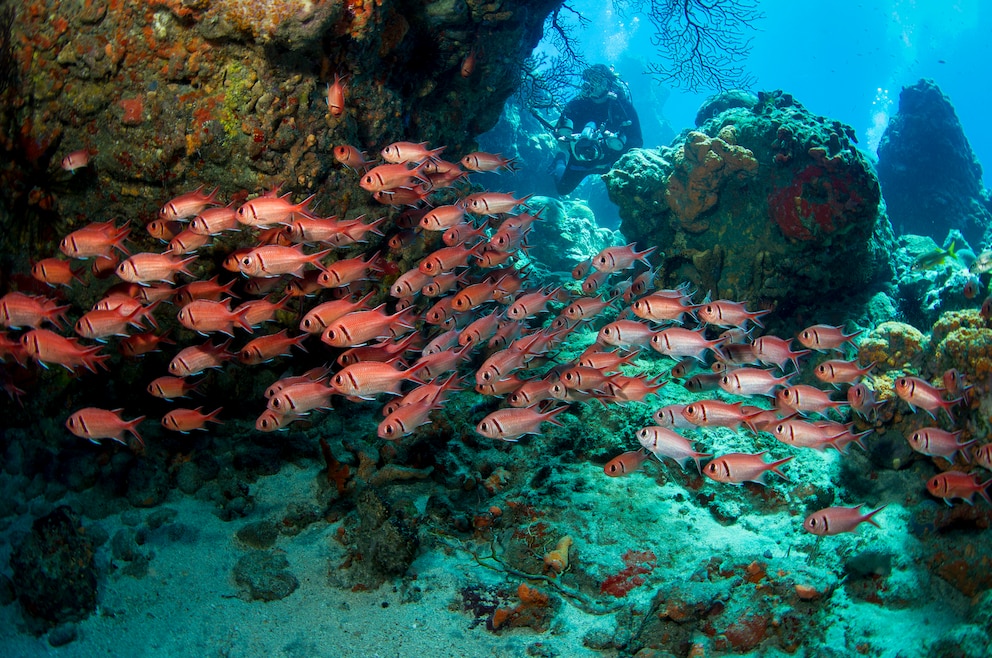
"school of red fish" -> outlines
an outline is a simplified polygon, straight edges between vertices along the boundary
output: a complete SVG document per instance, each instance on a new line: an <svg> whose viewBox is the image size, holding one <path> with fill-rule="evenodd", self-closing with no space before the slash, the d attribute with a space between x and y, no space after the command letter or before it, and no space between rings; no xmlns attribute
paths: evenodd
<svg viewBox="0 0 992 658"><path fill-rule="evenodd" d="M460 193L456 184L473 172L515 171L515 162L487 152L469 153L456 164L441 159L444 149L400 141L382 149L379 163L348 144L334 148L335 159L355 172L360 187L393 211L380 219L321 217L312 210L313 196L296 203L276 189L237 204L223 202L202 187L169 200L144 230L168 245L163 251L131 253L126 245L134 227L98 221L64 236L58 256L35 261L31 275L50 286L83 285L86 277L71 261L91 259L93 277L117 276L101 300L74 323L76 339L62 334L69 308L46 296L9 292L0 299L0 358L23 365L29 360L70 370L107 368L103 342L116 337L119 351L131 359L155 350L176 350L166 373L156 373L146 390L165 401L188 397L198 386L190 379L235 359L249 367L313 348L318 340L338 352L335 364L280 379L269 387L255 428L263 432L279 430L312 412L331 409L333 395L366 402L390 393L377 436L393 442L411 434L469 379L481 395L504 397L505 405L480 419L475 430L486 438L511 441L540 431L573 403L619 404L657 398L668 381L623 371L639 355L657 353L676 361L669 375L697 393L721 390L731 396L768 398L772 409L710 397L657 409L653 424L636 432L641 449L621 454L605 466L606 475L624 475L637 469L652 455L684 465L691 459L703 475L719 483L762 482L768 471L786 479L781 467L794 457L765 461L766 452L715 455L698 451L682 431L715 426L766 433L793 448L846 452L851 442L861 447L870 430L856 434L853 423L829 419L848 410L872 420L881 404L867 383L871 365L862 368L857 359L831 358L815 365L814 376L827 386L848 386L846 399L835 399L829 390L791 382L800 372L800 360L814 351L842 357L857 335L827 324L808 327L793 340L766 334L751 338L767 311L749 311L743 303L727 300L694 302L688 286L657 290L649 258L656 248L609 247L573 270L584 296L575 297L563 286L532 287L514 262L539 214L529 214L526 199L495 192ZM952 372L941 389L920 378L905 375L895 382L895 393L914 409L953 416L953 408L968 394L961 376ZM70 433L96 443L108 439L124 443L127 432L143 445L138 429L145 416L126 420L122 411L90 407L74 411L65 423ZM959 433L928 426L906 438L915 451L953 461L958 455L992 471L992 443L969 452L975 441L959 443ZM250 230L255 243L227 254L222 266L233 274L177 284L217 235ZM852 531L884 508L862 513L858 507L831 507L808 515L802 527L818 536ZM949 469L925 483L933 496L971 502L976 492L990 502L987 486L973 474ZM219 420L222 409L206 412L201 408L175 408L160 420L165 429L187 433ZM592 324L595 340L574 362L550 364L549 354L576 330ZM231 350L236 334L253 334L295 300L300 300L300 325L258 336ZM179 349L155 319L168 311L188 330L207 336L207 341ZM344 87L340 78L327 91L330 113L342 108ZM387 290L392 302L371 306L384 278L398 274ZM62 167L72 170L89 165L84 151L67 155ZM251 299L231 308L238 275ZM454 199L451 204L431 206L425 200L441 191ZM419 253L427 254L404 272L397 266ZM605 312L620 314L596 329ZM367 250L371 234L383 238ZM564 307L551 318L552 302ZM639 262L648 269L631 277ZM12 396L24 392L6 383Z"/></svg>

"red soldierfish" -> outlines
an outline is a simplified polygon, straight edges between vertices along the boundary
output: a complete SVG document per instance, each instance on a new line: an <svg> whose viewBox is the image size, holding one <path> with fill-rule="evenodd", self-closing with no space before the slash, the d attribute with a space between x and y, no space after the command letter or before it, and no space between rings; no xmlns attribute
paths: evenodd
<svg viewBox="0 0 992 658"><path fill-rule="evenodd" d="M187 433L196 429L205 429L204 424L209 421L223 425L222 421L216 420L217 415L223 410L219 408L208 414L201 413L202 406L195 409L180 408L172 410L161 419L162 426L169 430Z"/></svg>
<svg viewBox="0 0 992 658"><path fill-rule="evenodd" d="M637 300L630 306L635 316L646 320L657 321L674 321L683 322L686 314L695 318L695 312L700 306L690 304L683 298L678 298L665 295L652 294Z"/></svg>
<svg viewBox="0 0 992 658"><path fill-rule="evenodd" d="M366 261L360 256L347 259L342 259L323 267L323 271L318 275L318 284L324 288L332 288L343 287L357 281L368 280L373 273L380 274L384 272L383 268L380 264L380 258L378 254L373 254Z"/></svg>
<svg viewBox="0 0 992 658"><path fill-rule="evenodd" d="M477 433L488 438L514 442L526 434L539 434L541 422L549 422L560 427L562 423L555 418L559 413L567 409L568 404L542 413L530 407L498 409L485 417L476 426Z"/></svg>
<svg viewBox="0 0 992 658"><path fill-rule="evenodd" d="M832 425L820 425L796 418L787 418L779 421L772 426L770 432L778 440L793 447L808 448L823 451L830 445L837 447L834 441L844 436L847 432L845 427L839 431Z"/></svg>
<svg viewBox="0 0 992 658"><path fill-rule="evenodd" d="M220 205L215 199L219 188L215 188L209 195L202 192L202 185L194 191L180 195L164 205L159 211L158 218L163 221L181 220L196 216L209 206Z"/></svg>
<svg viewBox="0 0 992 658"><path fill-rule="evenodd" d="M43 259L34 263L31 269L31 273L34 278L51 286L63 285L70 286L74 280L85 285L85 283L78 273L71 269L71 262L52 257Z"/></svg>
<svg viewBox="0 0 992 658"><path fill-rule="evenodd" d="M75 339L67 338L46 329L32 329L21 336L21 343L26 354L35 359L43 365L50 364L58 364L73 372L77 366L82 365L92 372L96 372L95 366L99 365L106 370L105 360L109 359L109 355L99 353L101 346L89 347L81 347Z"/></svg>
<svg viewBox="0 0 992 658"><path fill-rule="evenodd" d="M853 532L862 522L868 522L875 526L880 527L872 517L887 506L883 505L865 515L861 513L862 504L854 507L831 507L814 512L807 516L803 523L803 527L806 531L819 536L834 535L846 532Z"/></svg>
<svg viewBox="0 0 992 658"><path fill-rule="evenodd" d="M421 260L418 265L419 270L424 274L435 276L448 272L458 267L467 266L468 258L478 253L485 243L481 243L471 247L460 245L438 249Z"/></svg>
<svg viewBox="0 0 992 658"><path fill-rule="evenodd" d="M683 357L692 357L701 363L705 363L704 353L708 350L715 348L725 341L721 338L707 340L703 332L699 329L691 330L678 327L673 327L661 331L653 335L650 340L650 346L660 353L676 359Z"/></svg>
<svg viewBox="0 0 992 658"><path fill-rule="evenodd" d="M507 159L498 154L494 154L486 152L472 152L462 158L460 162L463 167L471 171L482 172L490 172L502 169L512 172L517 170L516 158Z"/></svg>
<svg viewBox="0 0 992 658"><path fill-rule="evenodd" d="M635 262L640 261L650 268L652 264L646 259L658 248L655 246L639 252L634 250L635 242L622 247L609 247L604 249L592 258L592 266L598 271L612 273L627 269L633 266Z"/></svg>
<svg viewBox="0 0 992 658"><path fill-rule="evenodd" d="M616 477L626 475L640 469L645 461L649 458L650 454L640 450L625 452L610 460L604 467L604 473L609 476Z"/></svg>
<svg viewBox="0 0 992 658"><path fill-rule="evenodd" d="M764 326L760 318L770 313L770 309L755 311L748 311L743 303L726 300L718 300L712 302L701 304L697 312L700 320L708 324L723 327L742 327L749 320L760 327Z"/></svg>
<svg viewBox="0 0 992 658"><path fill-rule="evenodd" d="M696 452L690 441L681 435L665 427L659 426L648 426L638 431L637 438L641 445L660 460L667 457L676 461L684 472L686 463L690 459L696 463L697 471L701 472L700 459L711 457L713 454Z"/></svg>
<svg viewBox="0 0 992 658"><path fill-rule="evenodd" d="M931 478L926 484L927 489L933 496L943 498L950 507L952 498L960 498L973 505L973 494L978 493L988 502L992 505L987 489L992 482L992 478L984 482L979 482L978 476L972 473L967 473L956 471L946 471Z"/></svg>
<svg viewBox="0 0 992 658"><path fill-rule="evenodd" d="M60 320L70 306L56 306L54 301L46 297L27 295L13 290L0 298L0 325L15 329L26 327L37 328L45 321L49 322L57 327L61 327Z"/></svg>
<svg viewBox="0 0 992 658"><path fill-rule="evenodd" d="M385 303L369 311L354 311L331 322L321 336L321 340L332 347L353 347L365 344L374 339L398 336L414 328L404 318L407 312L402 310L390 315L384 313Z"/></svg>
<svg viewBox="0 0 992 658"><path fill-rule="evenodd" d="M752 343L754 356L762 363L766 365L774 365L784 371L785 363L791 360L797 373L799 371L799 357L809 354L810 350L806 349L795 351L791 350L791 340L786 340L775 336L767 335L755 339Z"/></svg>
<svg viewBox="0 0 992 658"><path fill-rule="evenodd" d="M450 205L439 206L431 210L420 219L419 227L425 230L434 231L444 231L460 223L464 220L465 212L462 206L456 204Z"/></svg>
<svg viewBox="0 0 992 658"><path fill-rule="evenodd" d="M178 312L177 319L186 328L206 335L213 332L220 332L233 337L233 328L236 324L249 333L252 333L252 326L245 320L246 309L232 311L229 307L229 300L221 301L214 301L206 299L196 299L185 306Z"/></svg>
<svg viewBox="0 0 992 658"><path fill-rule="evenodd" d="M303 417L292 413L281 414L267 408L259 416L256 420L255 427L258 431L269 433L286 429L288 425Z"/></svg>
<svg viewBox="0 0 992 658"><path fill-rule="evenodd" d="M214 345L209 341L202 344L184 348L171 361L168 368L172 375L178 377L186 377L198 374L209 368L220 368L225 361L235 357L227 349L230 344L231 338L219 345Z"/></svg>
<svg viewBox="0 0 992 658"><path fill-rule="evenodd" d="M418 164L424 161L433 159L440 155L444 150L444 146L433 149L429 149L426 142L417 143L404 141L398 141L383 148L381 152L383 159L386 163L397 164L405 163Z"/></svg>
<svg viewBox="0 0 992 658"><path fill-rule="evenodd" d="M125 255L130 255L123 245L130 232L129 223L125 223L122 227L116 228L113 221L94 223L70 233L60 243L60 251L68 257L81 259L99 256L105 256L109 257L115 248Z"/></svg>
<svg viewBox="0 0 992 658"><path fill-rule="evenodd" d="M944 400L943 395L944 391L933 386L921 378L909 376L899 377L895 382L894 388L897 395L908 403L913 411L918 407L924 409L936 420L935 411L942 408L953 422L954 418L951 407L962 401L961 397L950 400Z"/></svg>
<svg viewBox="0 0 992 658"><path fill-rule="evenodd" d="M224 207L212 208L207 208L202 211L191 221L189 230L197 234L211 236L226 231L239 230L240 228L233 202Z"/></svg>
<svg viewBox="0 0 992 658"><path fill-rule="evenodd" d="M124 312L123 307L118 307L111 309L98 309L87 312L77 321L75 328L76 333L84 338L99 340L112 336L128 336L127 327L130 325L143 331L144 328L140 321L143 316L154 323L154 319L149 315L153 309L152 307L146 308L139 305L128 313Z"/></svg>
<svg viewBox="0 0 992 658"><path fill-rule="evenodd" d="M168 330L165 334L159 335L152 332L147 332L131 335L121 340L119 344L119 350L124 356L133 358L138 357L144 354L159 351L158 347L161 343L175 345L174 341L168 338Z"/></svg>
<svg viewBox="0 0 992 658"><path fill-rule="evenodd" d="M877 417L879 409L886 404L887 400L875 401L875 392L863 383L858 383L850 387L847 392L847 399L852 409L868 419L873 421Z"/></svg>
<svg viewBox="0 0 992 658"><path fill-rule="evenodd" d="M74 173L78 169L88 166L90 161L90 155L89 151L85 149L81 149L68 153L61 161L61 169Z"/></svg>
<svg viewBox="0 0 992 658"><path fill-rule="evenodd" d="M821 381L836 385L848 383L852 384L865 375L875 366L874 362L863 368L859 367L857 359L849 361L841 360L828 360L821 363L817 366L814 372L815 377Z"/></svg>
<svg viewBox="0 0 992 658"><path fill-rule="evenodd" d="M118 277L127 282L144 284L152 282L161 282L172 283L177 272L192 277L186 265L197 259L196 255L183 259L177 259L168 254L146 252L135 254L119 264L115 271Z"/></svg>
<svg viewBox="0 0 992 658"><path fill-rule="evenodd" d="M357 172L361 168L364 172L373 161L366 159L366 154L353 146L345 144L346 145L339 145L334 147L333 152L335 159L340 163L356 171Z"/></svg>
<svg viewBox="0 0 992 658"><path fill-rule="evenodd" d="M421 175L425 162L411 169L404 162L402 164L385 164L377 166L368 171L361 179L359 184L361 188L369 192L375 192L404 187L412 187L418 183L424 183L428 182Z"/></svg>
<svg viewBox="0 0 992 658"><path fill-rule="evenodd" d="M705 400L698 400L687 405L682 409L682 415L693 424L700 427L727 427L733 429L738 428L741 423L748 423L748 414L744 410L742 401L732 404L714 399L707 399Z"/></svg>
<svg viewBox="0 0 992 658"><path fill-rule="evenodd" d="M829 393L815 387L801 384L785 387L777 391L775 395L777 401L783 406L799 412L814 412L823 415L831 408L838 409L842 406L849 406L846 400L841 401L833 400L829 397Z"/></svg>
<svg viewBox="0 0 992 658"><path fill-rule="evenodd" d="M821 324L808 327L799 333L798 339L803 346L817 351L840 350L844 343L848 343L857 348L852 339L861 334L864 330L859 330L850 334L844 334L842 326L825 325Z"/></svg>
<svg viewBox="0 0 992 658"><path fill-rule="evenodd" d="M477 57L476 48L473 46L463 60L460 69L460 75L464 78L470 78L474 71L477 61Z"/></svg>
<svg viewBox="0 0 992 658"><path fill-rule="evenodd" d="M125 445L124 432L130 432L143 447L143 440L136 430L137 426L147 417L141 416L129 421L122 420L120 413L124 409L116 409L112 411L94 407L88 407L77 411L68 418L65 425L74 435L88 440L97 445L101 439L111 439Z"/></svg>
<svg viewBox="0 0 992 658"><path fill-rule="evenodd" d="M393 441L413 433L415 429L430 422L429 416L432 411L441 407L441 403L431 398L425 398L398 408L381 421L377 429L377 436L383 439Z"/></svg>
<svg viewBox="0 0 992 658"><path fill-rule="evenodd" d="M247 301L237 307L234 311L236 313L244 312L244 316L245 322L254 328L262 324L273 320L277 311L283 310L290 299L288 295L278 302L272 302L267 299L259 299Z"/></svg>
<svg viewBox="0 0 992 658"><path fill-rule="evenodd" d="M532 195L528 195L519 199L514 198L513 193L482 192L466 196L461 202L467 211L476 215L492 215L511 212L516 206L525 204Z"/></svg>
<svg viewBox="0 0 992 658"><path fill-rule="evenodd" d="M597 334L596 342L601 344L629 348L634 347L638 349L652 343L656 336L654 330L639 321L629 320L617 320L603 326Z"/></svg>
<svg viewBox="0 0 992 658"><path fill-rule="evenodd" d="M304 268L308 263L322 269L321 259L330 253L330 249L311 254L305 254L302 250L302 246L298 245L291 247L276 245L264 245L253 249L246 253L241 255L238 264L238 269L245 275L251 277L271 278L287 274L297 277L302 277Z"/></svg>
<svg viewBox="0 0 992 658"><path fill-rule="evenodd" d="M269 228L277 224L288 224L297 216L310 219L316 218L306 209L315 197L315 194L294 205L290 200L291 192L281 196L270 194L260 196L240 206L235 212L238 223L259 228Z"/></svg>
<svg viewBox="0 0 992 658"><path fill-rule="evenodd" d="M162 376L152 381L146 389L152 396L170 401L175 398L184 397L189 397L188 393L195 391L199 383L191 384L182 378L169 376Z"/></svg>
<svg viewBox="0 0 992 658"><path fill-rule="evenodd" d="M324 332L331 323L357 310L367 308L366 304L374 293L370 292L358 301L347 299L332 300L319 304L304 315L299 326L300 330L310 334L316 334Z"/></svg>
<svg viewBox="0 0 992 658"><path fill-rule="evenodd" d="M339 117L344 113L345 107L345 96L347 88L342 77L335 73L335 77L334 82L327 85L326 95L327 103L330 114L334 117Z"/></svg>
<svg viewBox="0 0 992 658"><path fill-rule="evenodd" d="M730 394L744 396L755 395L774 396L774 389L779 386L786 385L793 375L785 375L781 377L775 377L770 371L758 368L738 368L725 373L721 378L719 384L720 388Z"/></svg>
<svg viewBox="0 0 992 658"><path fill-rule="evenodd" d="M987 443L974 450L972 457L975 463L981 466L987 470L992 471L992 443Z"/></svg>
<svg viewBox="0 0 992 658"><path fill-rule="evenodd" d="M255 338L243 347L238 356L239 360L246 365L256 365L270 361L279 356L290 356L292 347L296 347L305 352L307 351L302 343L309 334L303 334L289 338L287 329L282 329L280 332Z"/></svg>
<svg viewBox="0 0 992 658"><path fill-rule="evenodd" d="M762 456L768 451L763 451L757 454L737 453L729 453L716 458L709 462L703 470L703 474L715 481L723 483L740 484L744 482L753 482L764 485L763 476L765 472L772 471L787 481L787 477L779 470L779 466L793 459L793 456L769 463L764 462Z"/></svg>
<svg viewBox="0 0 992 658"><path fill-rule="evenodd" d="M960 451L965 460L969 459L967 448L977 442L975 439L960 444L958 440L962 432L960 431L951 432L934 427L920 428L905 437L913 450L928 456L939 456L953 462L956 454Z"/></svg>
<svg viewBox="0 0 992 658"><path fill-rule="evenodd" d="M314 409L330 409L330 396L336 392L334 388L319 381L303 381L287 386L267 399L267 406L270 410L283 415L293 414L297 416L305 414Z"/></svg>

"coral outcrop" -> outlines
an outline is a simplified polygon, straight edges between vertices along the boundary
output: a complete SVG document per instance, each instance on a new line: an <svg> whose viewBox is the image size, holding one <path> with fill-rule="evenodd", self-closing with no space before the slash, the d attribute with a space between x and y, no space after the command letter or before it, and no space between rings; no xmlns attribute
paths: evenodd
<svg viewBox="0 0 992 658"><path fill-rule="evenodd" d="M748 301L755 308L777 308L782 319L802 307L822 307L826 300L887 281L892 272L887 257L893 243L891 228L880 206L880 189L866 159L855 149L853 129L840 123L813 115L787 93L762 93L748 105L737 95L728 103L708 103L713 110L700 113L709 118L698 129L684 134L670 147L657 150L636 150L624 156L606 178L611 197L620 207L623 234L642 248L658 244L661 257L660 277L665 285L674 286L686 280L717 297Z"/></svg>
<svg viewBox="0 0 992 658"><path fill-rule="evenodd" d="M98 580L94 557L94 546L81 526L79 516L65 505L34 521L31 532L14 550L10 558L14 589L23 608L32 618L48 625L83 619L96 609Z"/></svg>
<svg viewBox="0 0 992 658"><path fill-rule="evenodd" d="M878 174L892 225L901 233L913 233L932 237L939 245L949 229L959 229L971 246L987 242L992 216L987 201L988 195L982 184L982 169L975 156L950 101L932 80L922 79L915 84L901 89L898 113L891 117L878 148Z"/></svg>
<svg viewBox="0 0 992 658"><path fill-rule="evenodd" d="M556 2L453 3L445 1L414 3L395 0L332 2L169 1L150 3L70 3L47 0L19 5L14 26L20 84L0 106L0 185L11 213L0 218L53 211L42 224L58 224L50 234L9 237L44 245L82 222L121 215L143 224L153 218L158 198L213 180L225 195L241 190L253 193L282 184L285 192L334 194L338 205L320 212L358 215L371 207L368 197L353 198L350 179L331 154L335 145L348 144L373 153L397 139L415 139L446 146L452 158L473 150L475 137L497 123L502 105L518 83L520 64L540 39L544 19ZM325 89L339 77L345 80L345 108L339 117L329 112ZM58 168L63 155L80 149L89 152L90 166L71 173ZM464 77L461 64L475 51L475 68Z"/></svg>

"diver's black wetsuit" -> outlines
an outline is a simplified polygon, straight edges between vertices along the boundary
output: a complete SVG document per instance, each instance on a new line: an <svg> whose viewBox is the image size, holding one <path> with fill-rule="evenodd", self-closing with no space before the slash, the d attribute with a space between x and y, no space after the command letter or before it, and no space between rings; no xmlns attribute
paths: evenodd
<svg viewBox="0 0 992 658"><path fill-rule="evenodd" d="M601 157L594 160L579 160L570 152L563 170L560 165L555 175L556 185L559 194L569 194L588 175L606 173L622 154L633 148L643 147L643 139L637 114L630 102L621 95L612 94L605 102L598 103L591 99L579 96L567 104L557 124L558 129L566 125L566 120L571 119L574 132L581 132L587 124L592 123L597 130L602 129L611 133L622 135L626 138L622 150L612 150L604 143L600 143ZM564 154L558 156L563 159Z"/></svg>

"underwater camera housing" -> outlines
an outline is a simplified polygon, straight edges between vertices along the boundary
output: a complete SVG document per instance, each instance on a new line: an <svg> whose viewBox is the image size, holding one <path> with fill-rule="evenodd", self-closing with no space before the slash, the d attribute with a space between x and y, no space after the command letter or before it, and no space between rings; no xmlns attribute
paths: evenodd
<svg viewBox="0 0 992 658"><path fill-rule="evenodd" d="M602 144L603 140L602 132L596 128L594 124L588 123L578 137L572 144L572 153L576 160L583 162L590 162L602 159L604 153Z"/></svg>

